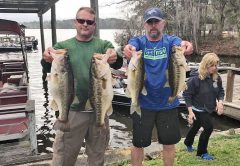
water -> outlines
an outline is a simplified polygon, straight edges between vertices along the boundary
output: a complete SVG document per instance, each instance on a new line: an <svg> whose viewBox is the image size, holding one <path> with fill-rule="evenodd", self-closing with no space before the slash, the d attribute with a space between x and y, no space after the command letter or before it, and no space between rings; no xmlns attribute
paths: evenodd
<svg viewBox="0 0 240 166"><path fill-rule="evenodd" d="M35 100L36 118L36 123L37 141L38 145L39 153L43 154L52 152L52 144L54 140L54 131L52 128L55 118L54 111L48 110L48 104L51 99L51 96L49 96L46 85L42 80L42 68L40 63L41 57L41 45L39 45L39 52L28 52L30 84L30 94L31 99ZM109 147L112 148L126 147L131 146L132 130L131 124L131 120L129 116L129 107L124 107L114 106L114 113L110 117L110 140ZM240 122L223 116L219 117L214 115L214 120L215 130L226 130L230 128L240 128ZM58 41L64 40L71 37L75 35L75 30L66 30L57 30L58 37ZM186 116L186 110L183 110L180 114L180 123L181 131L184 138L188 129L186 119L184 119ZM113 30L101 30L100 35L105 39L109 40L113 42L113 33L117 31ZM51 30L45 30L45 44L46 48L51 46ZM40 30L32 30L26 29L26 35L34 35L40 42ZM157 140L156 139L156 133L154 129L153 134L153 141ZM113 44L117 47L116 43Z"/></svg>

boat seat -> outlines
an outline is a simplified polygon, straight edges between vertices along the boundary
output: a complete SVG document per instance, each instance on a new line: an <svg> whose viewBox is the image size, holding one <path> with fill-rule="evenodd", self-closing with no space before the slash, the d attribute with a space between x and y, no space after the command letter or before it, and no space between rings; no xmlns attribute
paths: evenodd
<svg viewBox="0 0 240 166"><path fill-rule="evenodd" d="M7 81L7 83L14 84L18 86L21 78L8 78Z"/></svg>
<svg viewBox="0 0 240 166"><path fill-rule="evenodd" d="M13 114L7 118L1 119L1 115L0 118L0 141L10 140L13 139L17 139L24 138L27 134L28 132L29 120L26 116L26 114L25 113L25 117L13 117L17 115L14 115ZM5 115L4 115L5 117L7 116Z"/></svg>
<svg viewBox="0 0 240 166"><path fill-rule="evenodd" d="M27 91L25 91L21 90L16 92L0 93L0 105L14 104L21 103L26 103L28 98L28 96Z"/></svg>
<svg viewBox="0 0 240 166"><path fill-rule="evenodd" d="M0 115L12 114L24 112L29 112L25 110L26 106L26 103L20 103L16 104L11 104L5 105L1 105L0 111Z"/></svg>
<svg viewBox="0 0 240 166"><path fill-rule="evenodd" d="M2 81L3 83L7 82L7 79L12 75L23 75L24 71L16 71L12 72L2 72L1 75Z"/></svg>
<svg viewBox="0 0 240 166"><path fill-rule="evenodd" d="M3 63L1 67L2 71L5 72L13 72L20 71L24 71L24 63L22 62L23 63L17 62L19 63Z"/></svg>

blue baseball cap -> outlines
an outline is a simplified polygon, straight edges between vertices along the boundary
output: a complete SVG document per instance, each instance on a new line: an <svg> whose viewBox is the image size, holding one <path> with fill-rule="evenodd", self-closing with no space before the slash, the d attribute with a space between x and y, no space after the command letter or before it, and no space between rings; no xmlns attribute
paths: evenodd
<svg viewBox="0 0 240 166"><path fill-rule="evenodd" d="M160 20L164 18L164 16L160 9L158 8L150 8L146 10L144 14L144 22L148 21L150 19L154 19L152 18Z"/></svg>

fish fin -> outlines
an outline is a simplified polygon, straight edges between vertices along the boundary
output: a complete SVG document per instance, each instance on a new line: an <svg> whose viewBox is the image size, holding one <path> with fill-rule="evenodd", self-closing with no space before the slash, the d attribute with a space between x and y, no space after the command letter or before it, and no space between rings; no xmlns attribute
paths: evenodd
<svg viewBox="0 0 240 166"><path fill-rule="evenodd" d="M111 82L112 82L112 86L116 85L118 83L116 79L117 78L113 78L113 76Z"/></svg>
<svg viewBox="0 0 240 166"><path fill-rule="evenodd" d="M72 103L73 104L79 103L79 100L77 96L75 94L75 96Z"/></svg>
<svg viewBox="0 0 240 166"><path fill-rule="evenodd" d="M131 98L131 94L128 88L126 88L125 93L128 98Z"/></svg>
<svg viewBox="0 0 240 166"><path fill-rule="evenodd" d="M187 71L190 71L190 67L186 64L184 66L183 64L183 68Z"/></svg>
<svg viewBox="0 0 240 166"><path fill-rule="evenodd" d="M102 88L105 89L106 89L107 85L107 80L103 78L102 81Z"/></svg>
<svg viewBox="0 0 240 166"><path fill-rule="evenodd" d="M52 100L50 103L50 108L54 111L59 111L58 106L55 100Z"/></svg>
<svg viewBox="0 0 240 166"><path fill-rule="evenodd" d="M103 62L107 62L110 56L110 54L104 54L103 58L102 59Z"/></svg>
<svg viewBox="0 0 240 166"><path fill-rule="evenodd" d="M46 78L44 79L47 81L51 81L51 75L52 74L48 73Z"/></svg>
<svg viewBox="0 0 240 166"><path fill-rule="evenodd" d="M132 113L137 112L138 115L141 116L141 110L139 105L131 105L130 108L130 114L134 114Z"/></svg>
<svg viewBox="0 0 240 166"><path fill-rule="evenodd" d="M96 77L103 79L103 80L107 80L108 79L108 75L107 75L110 69L109 67L106 67L99 69L98 76ZM111 72L111 71L110 70L110 72Z"/></svg>
<svg viewBox="0 0 240 166"><path fill-rule="evenodd" d="M164 89L166 87L170 87L169 80L167 80L164 86Z"/></svg>
<svg viewBox="0 0 240 166"><path fill-rule="evenodd" d="M88 111L93 109L91 105L90 100L88 99L85 105L85 110Z"/></svg>
<svg viewBox="0 0 240 166"><path fill-rule="evenodd" d="M113 113L113 109L111 104L109 108L107 111L107 115L109 116Z"/></svg>
<svg viewBox="0 0 240 166"><path fill-rule="evenodd" d="M101 133L101 129L106 129L106 125L105 122L103 123L98 123L95 125L99 128L97 129L100 129L99 133L100 131Z"/></svg>
<svg viewBox="0 0 240 166"><path fill-rule="evenodd" d="M183 92L185 89L186 91L188 87L186 83L184 85Z"/></svg>
<svg viewBox="0 0 240 166"><path fill-rule="evenodd" d="M168 103L172 103L176 97L177 96L170 96L168 99Z"/></svg>
<svg viewBox="0 0 240 166"><path fill-rule="evenodd" d="M70 130L70 125L68 121L64 122L59 120L56 120L53 126L54 131L55 130L58 130L66 132L69 132Z"/></svg>
<svg viewBox="0 0 240 166"><path fill-rule="evenodd" d="M147 95L147 91L145 86L144 85L141 92L145 97Z"/></svg>
<svg viewBox="0 0 240 166"><path fill-rule="evenodd" d="M166 75L166 78L167 80L164 86L165 87L170 87L169 81L169 77L168 72L169 72L167 68L165 75Z"/></svg>

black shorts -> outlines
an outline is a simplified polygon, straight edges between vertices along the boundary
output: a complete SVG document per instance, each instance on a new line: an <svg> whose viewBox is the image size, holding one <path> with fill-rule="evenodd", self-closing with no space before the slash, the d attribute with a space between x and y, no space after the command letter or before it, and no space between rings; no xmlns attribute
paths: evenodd
<svg viewBox="0 0 240 166"><path fill-rule="evenodd" d="M161 144L166 145L170 145L175 144L179 142L181 138L179 122L178 114L178 110L176 108L174 109L166 110L157 112L148 110L142 110L141 113L141 118L135 111L132 115L133 125L133 145L136 147L146 147L150 145L151 143L152 133L154 126L155 125L157 129L158 138L158 142Z"/></svg>

